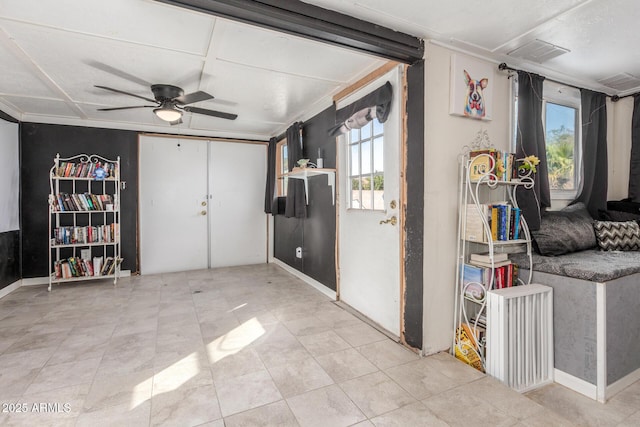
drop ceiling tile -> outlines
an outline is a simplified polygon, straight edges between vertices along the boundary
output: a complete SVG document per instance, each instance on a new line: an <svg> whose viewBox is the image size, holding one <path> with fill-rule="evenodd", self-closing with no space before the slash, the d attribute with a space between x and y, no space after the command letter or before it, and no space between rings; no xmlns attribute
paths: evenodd
<svg viewBox="0 0 640 427"><path fill-rule="evenodd" d="M391 2L387 0L362 0L354 1L326 0L314 0L306 2L329 8L397 30L420 37L456 40L491 51L519 36L561 13L590 0L524 1L502 0L494 0L490 2L471 2L462 0L440 1L408 0L398 0Z"/></svg>
<svg viewBox="0 0 640 427"><path fill-rule="evenodd" d="M383 65L386 61L382 59L291 35L222 20L216 27L214 36L218 46L215 51L218 59L259 68L343 83L354 80L354 76L360 76L365 75Z"/></svg>
<svg viewBox="0 0 640 427"><path fill-rule="evenodd" d="M203 65L203 59L198 56L146 46L132 44L75 33L70 33L48 28L13 22L8 22L5 27L17 43L66 94L78 102L101 103L112 106L141 105L147 101L98 89L93 85L102 85L148 97L153 98L149 88L107 72L93 65L97 62L104 64L152 83L162 83L178 85L184 88L187 92L198 89L200 72Z"/></svg>
<svg viewBox="0 0 640 427"><path fill-rule="evenodd" d="M33 74L33 69L22 63L4 44L0 43L0 82L0 94L24 96L45 97L52 98L58 96L52 91L42 82L43 81ZM13 43L9 40L8 43Z"/></svg>
<svg viewBox="0 0 640 427"><path fill-rule="evenodd" d="M275 134L280 129L284 127L284 123L261 122L262 121L239 118L233 121L193 114L191 116L190 129L217 130L234 133L252 134L261 139L267 139Z"/></svg>
<svg viewBox="0 0 640 427"><path fill-rule="evenodd" d="M153 1L107 0L59 0L51 3L51 7L47 7L41 0L2 0L0 15L16 20L69 31L95 35L102 37L128 41L132 43L164 47L168 49L204 55L207 51L212 30L215 20L211 15L207 15Z"/></svg>
<svg viewBox="0 0 640 427"><path fill-rule="evenodd" d="M24 114L28 114L65 117L77 118L78 116L74 110L73 110L63 101L51 99L33 98L10 96L2 97L8 101Z"/></svg>
<svg viewBox="0 0 640 427"><path fill-rule="evenodd" d="M571 52L553 59L544 64L550 67L562 70L565 74L585 79L599 79L622 73L640 76L640 52L637 48L640 43L640 34L637 30L637 23L640 19L640 11L635 0L612 0L608 1L591 2L572 13L550 22L539 28L538 32L545 35L547 41L570 48Z"/></svg>
<svg viewBox="0 0 640 427"><path fill-rule="evenodd" d="M238 109L222 110L232 112L241 112L249 117L260 118L264 121L271 122L286 123L302 114L313 104L336 91L340 86L332 82L261 70L224 62L217 61L214 67L216 77L210 80L205 90L220 100L232 102L238 104ZM198 105L205 108L217 109L212 103L204 102Z"/></svg>

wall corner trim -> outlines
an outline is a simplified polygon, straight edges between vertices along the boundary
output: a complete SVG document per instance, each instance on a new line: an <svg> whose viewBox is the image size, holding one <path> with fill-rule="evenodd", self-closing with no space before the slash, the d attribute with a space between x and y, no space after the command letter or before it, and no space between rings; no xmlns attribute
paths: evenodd
<svg viewBox="0 0 640 427"><path fill-rule="evenodd" d="M314 279L308 276L293 268L281 261L276 258L275 257L271 263L272 263L280 267L286 271L302 280L302 281L316 289L331 299L335 301L337 299L336 292L330 289L321 283Z"/></svg>

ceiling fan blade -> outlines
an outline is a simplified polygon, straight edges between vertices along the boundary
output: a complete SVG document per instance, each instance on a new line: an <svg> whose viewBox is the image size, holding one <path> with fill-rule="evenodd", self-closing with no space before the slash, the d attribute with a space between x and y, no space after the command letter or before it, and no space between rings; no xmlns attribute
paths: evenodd
<svg viewBox="0 0 640 427"><path fill-rule="evenodd" d="M174 126L172 125L177 125L183 123L182 119L180 118L176 120L168 123L170 123L170 125Z"/></svg>
<svg viewBox="0 0 640 427"><path fill-rule="evenodd" d="M188 112L206 115L225 119L234 120L237 118L237 114L234 114L205 109L196 107L184 107L184 110Z"/></svg>
<svg viewBox="0 0 640 427"><path fill-rule="evenodd" d="M120 90L104 86L96 85L95 86L95 87L103 89L122 94L131 96L151 102L157 102L153 99L152 99L138 95Z"/></svg>
<svg viewBox="0 0 640 427"><path fill-rule="evenodd" d="M201 91L197 91L189 94L183 95L174 99L177 102L182 105L185 105L201 101L212 99L215 97L205 92Z"/></svg>
<svg viewBox="0 0 640 427"><path fill-rule="evenodd" d="M145 108L154 108L157 106L155 105L146 105L142 106L134 106L120 107L106 108L102 108L96 110L98 111L107 111L124 110L128 109Z"/></svg>
<svg viewBox="0 0 640 427"><path fill-rule="evenodd" d="M130 81L141 85L142 86L148 87L152 84L138 77L104 63L93 60L85 62L90 66L116 76Z"/></svg>

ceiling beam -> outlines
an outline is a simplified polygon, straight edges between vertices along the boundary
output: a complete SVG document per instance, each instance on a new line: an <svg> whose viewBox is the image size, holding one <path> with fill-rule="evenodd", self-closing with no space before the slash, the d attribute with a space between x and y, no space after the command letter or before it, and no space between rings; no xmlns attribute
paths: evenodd
<svg viewBox="0 0 640 427"><path fill-rule="evenodd" d="M409 64L422 60L424 52L424 42L419 38L343 14L296 0L155 0L160 2L250 24L342 47Z"/></svg>

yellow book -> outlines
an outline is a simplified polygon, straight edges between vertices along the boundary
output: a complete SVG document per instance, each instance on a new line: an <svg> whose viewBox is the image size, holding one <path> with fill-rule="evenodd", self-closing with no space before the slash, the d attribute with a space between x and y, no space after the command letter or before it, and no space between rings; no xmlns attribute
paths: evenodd
<svg viewBox="0 0 640 427"><path fill-rule="evenodd" d="M498 240L498 210L497 206L493 205L495 206L491 206L491 234L493 242Z"/></svg>

